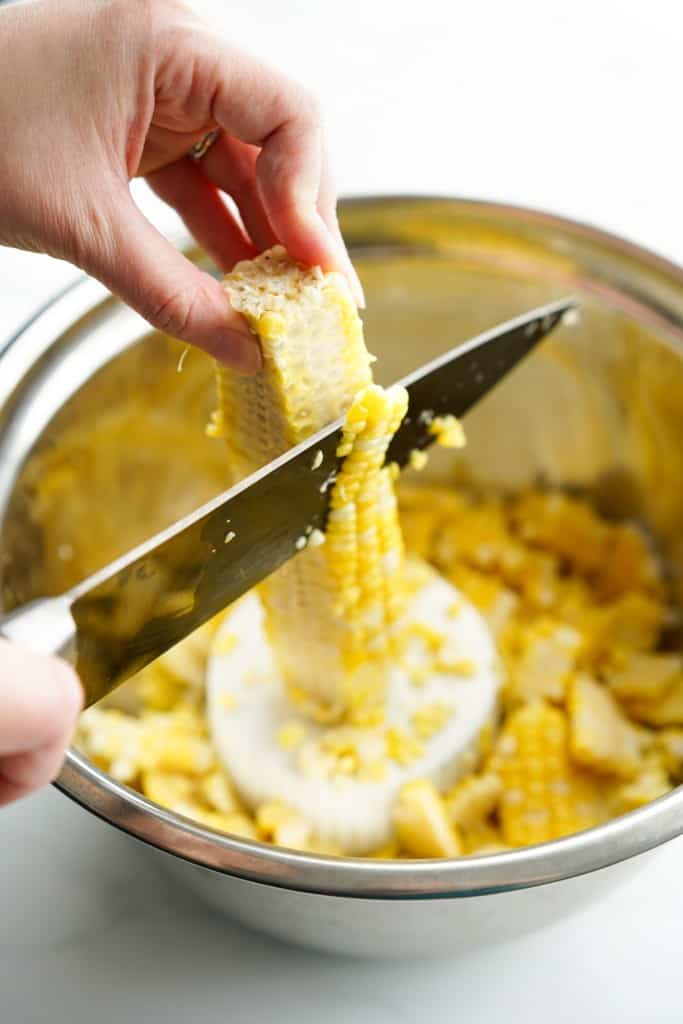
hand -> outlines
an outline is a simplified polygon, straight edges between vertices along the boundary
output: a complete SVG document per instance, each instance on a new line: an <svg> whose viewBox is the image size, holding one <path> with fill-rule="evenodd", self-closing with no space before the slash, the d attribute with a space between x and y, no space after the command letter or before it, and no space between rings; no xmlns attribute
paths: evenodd
<svg viewBox="0 0 683 1024"><path fill-rule="evenodd" d="M55 658L46 658L23 650L0 639L0 806L25 795L55 778L61 767L65 748L69 742L82 706L83 694L77 676L67 664Z"/></svg>
<svg viewBox="0 0 683 1024"><path fill-rule="evenodd" d="M143 216L131 198L128 181L139 174L179 213L192 233L223 270L279 241L297 261L346 272L359 302L363 297L339 232L335 211L336 199L324 152L319 114L315 102L300 86L223 41L176 0L39 0L0 11L0 243L68 259L99 279L158 328L201 347L234 368L251 373L261 364L257 344L217 283L178 253ZM218 126L222 134L198 165L185 156L192 145ZM224 196L232 197L239 216L226 204Z"/></svg>

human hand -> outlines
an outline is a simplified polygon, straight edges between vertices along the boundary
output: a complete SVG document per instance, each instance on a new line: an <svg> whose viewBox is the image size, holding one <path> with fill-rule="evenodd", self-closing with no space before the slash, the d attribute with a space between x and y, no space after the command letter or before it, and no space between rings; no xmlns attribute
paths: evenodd
<svg viewBox="0 0 683 1024"><path fill-rule="evenodd" d="M0 805L6 804L46 784L56 777L62 764L65 748L69 742L82 706L83 693L75 672L63 661L30 653L0 639Z"/></svg>
<svg viewBox="0 0 683 1024"><path fill-rule="evenodd" d="M39 0L0 11L0 243L68 259L102 281L156 327L200 347L236 369L252 373L260 364L259 348L240 316L232 310L219 283L186 260L144 217L130 197L129 179L143 175L159 196L175 208L197 240L223 270L279 241L300 262L345 272L360 303L363 297L341 237L335 213L336 199L324 151L319 113L314 100L299 85L225 42L177 0ZM215 127L222 133L199 164L187 157L189 149ZM233 199L238 215L226 205L225 195Z"/></svg>

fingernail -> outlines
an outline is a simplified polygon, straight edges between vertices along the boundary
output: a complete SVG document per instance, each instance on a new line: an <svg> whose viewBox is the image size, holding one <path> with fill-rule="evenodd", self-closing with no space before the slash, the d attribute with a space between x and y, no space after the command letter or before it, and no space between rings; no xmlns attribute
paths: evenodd
<svg viewBox="0 0 683 1024"><path fill-rule="evenodd" d="M333 234L336 249L338 253L338 264L347 278L355 301L359 309L364 310L366 306L364 291L359 277L351 260L338 224L335 238Z"/></svg>

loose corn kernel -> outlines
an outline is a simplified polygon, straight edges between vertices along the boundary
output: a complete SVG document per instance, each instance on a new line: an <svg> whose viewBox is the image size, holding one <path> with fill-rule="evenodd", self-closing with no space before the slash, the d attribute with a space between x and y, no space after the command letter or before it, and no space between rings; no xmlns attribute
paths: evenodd
<svg viewBox="0 0 683 1024"><path fill-rule="evenodd" d="M297 748L303 742L306 737L306 729L302 722L295 720L283 724L278 732L277 741L279 746L285 750L292 750Z"/></svg>
<svg viewBox="0 0 683 1024"><path fill-rule="evenodd" d="M609 691L587 675L581 674L575 677L569 687L568 706L570 721L570 747L573 758L579 763L600 772L616 775L627 779L635 777L641 764L644 750L651 744L651 738L646 731L633 725L627 718Z"/></svg>
<svg viewBox="0 0 683 1024"><path fill-rule="evenodd" d="M445 448L458 449L465 447L466 443L465 433L461 423L454 415L436 416L431 422L429 426L429 432L434 435L439 445Z"/></svg>
<svg viewBox="0 0 683 1024"><path fill-rule="evenodd" d="M259 833L253 822L243 812L234 812L225 814L220 812L204 811L196 816L201 823L208 827L235 837L253 840L260 839Z"/></svg>
<svg viewBox="0 0 683 1024"><path fill-rule="evenodd" d="M306 848L311 838L311 828L301 815L277 801L271 801L260 806L256 811L255 820L261 837L274 844L295 849Z"/></svg>
<svg viewBox="0 0 683 1024"><path fill-rule="evenodd" d="M410 451L409 460L409 466L414 470L419 471L426 467L428 460L428 452L418 449L414 449Z"/></svg>
<svg viewBox="0 0 683 1024"><path fill-rule="evenodd" d="M521 536L525 541L546 549L566 560L577 571L587 573L597 570L603 565L610 538L609 528L598 517L586 502L557 493L545 494L531 491L518 499L514 504L513 515Z"/></svg>
<svg viewBox="0 0 683 1024"><path fill-rule="evenodd" d="M563 700L567 683L576 666L583 643L581 634L571 627L548 619L541 619L519 632L519 653L510 666L510 678L507 693L515 701L530 701L543 697L556 702Z"/></svg>
<svg viewBox="0 0 683 1024"><path fill-rule="evenodd" d="M453 714L453 708L441 702L433 702L421 706L412 714L412 723L416 734L420 739L427 740L443 729L446 724Z"/></svg>
<svg viewBox="0 0 683 1024"><path fill-rule="evenodd" d="M432 782L425 780L416 780L403 785L394 809L394 822L399 843L403 851L410 856L419 858L440 857L458 857L462 852L462 845L457 834L450 823L444 803Z"/></svg>
<svg viewBox="0 0 683 1024"><path fill-rule="evenodd" d="M385 733L387 756L401 765L408 765L422 756L424 752L424 748L422 744L403 730L396 727L390 727Z"/></svg>
<svg viewBox="0 0 683 1024"><path fill-rule="evenodd" d="M226 773L221 769L217 769L199 780L197 784L197 791L213 810L226 814L232 813L239 810L239 804Z"/></svg>
<svg viewBox="0 0 683 1024"><path fill-rule="evenodd" d="M606 668L604 673L608 687L615 696L624 701L657 701L664 697L672 687L678 677L683 677L683 660L680 655L672 654L644 653L626 650L615 666Z"/></svg>
<svg viewBox="0 0 683 1024"><path fill-rule="evenodd" d="M163 807L176 812L184 814L192 804L194 796L193 780L185 774L181 774L155 770L149 770L142 773L141 778L141 789L144 795L154 802Z"/></svg>
<svg viewBox="0 0 683 1024"><path fill-rule="evenodd" d="M662 729L657 738L658 746L662 750L667 771L671 778L678 782L683 781L683 729Z"/></svg>
<svg viewBox="0 0 683 1024"><path fill-rule="evenodd" d="M623 813L637 808L658 798L671 790L671 781L667 772L665 759L660 752L653 752L645 758L637 775L633 780L620 786L613 795L614 802L613 813Z"/></svg>
<svg viewBox="0 0 683 1024"><path fill-rule="evenodd" d="M480 834L490 825L489 818L497 810L503 789L501 779L491 772L478 775L471 775L460 781L444 798L451 822L464 834Z"/></svg>
<svg viewBox="0 0 683 1024"><path fill-rule="evenodd" d="M628 705L629 716L638 721L655 727L683 726L683 675L678 675L666 692L659 700L647 701L630 701Z"/></svg>

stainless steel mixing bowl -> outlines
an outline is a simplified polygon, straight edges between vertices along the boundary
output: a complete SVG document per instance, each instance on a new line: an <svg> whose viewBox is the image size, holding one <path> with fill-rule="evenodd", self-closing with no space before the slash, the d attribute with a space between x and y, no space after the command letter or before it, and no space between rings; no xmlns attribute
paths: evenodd
<svg viewBox="0 0 683 1024"><path fill-rule="evenodd" d="M650 526L671 569L673 591L679 595L683 565L683 272L662 260L618 239L556 217L500 205L441 199L370 198L343 203L343 225L368 295L367 333L383 382L394 379L444 348L526 308L573 292L584 306L580 325L561 329L467 420L469 447L456 466L438 459L432 469L510 487L541 479L587 491L606 512L636 516ZM0 562L5 608L39 594L56 592L220 489L222 452L201 429L213 401L210 362L193 350L178 374L179 344L155 333L95 283L84 279L40 312L0 354ZM383 862L309 856L217 834L151 804L71 751L58 786L84 807L158 849L170 868L208 901L256 928L298 943L360 955L422 954L492 942L541 926L607 892L649 859L639 856L683 832L683 788L603 826L553 843L503 854L451 861ZM46 492L56 478L61 489L57 505Z"/></svg>

